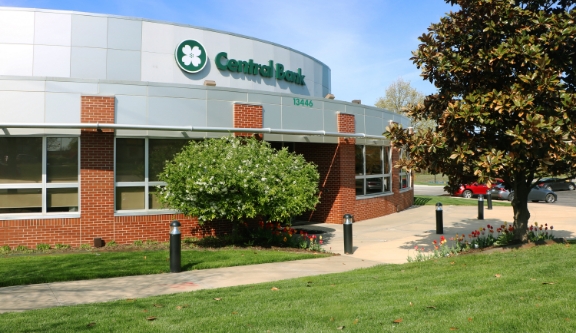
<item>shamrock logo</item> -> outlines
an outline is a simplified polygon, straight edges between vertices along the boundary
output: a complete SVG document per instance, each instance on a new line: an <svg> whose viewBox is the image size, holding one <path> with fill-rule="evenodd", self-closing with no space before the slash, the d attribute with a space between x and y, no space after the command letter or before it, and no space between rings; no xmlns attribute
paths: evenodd
<svg viewBox="0 0 576 333"><path fill-rule="evenodd" d="M201 59L199 57L202 53L202 52L198 46L193 46L195 47L191 48L190 45L185 45L181 51L185 54L182 58L182 62L187 66L189 66L191 62L192 63L194 67L199 67L197 66L201 63Z"/></svg>
<svg viewBox="0 0 576 333"><path fill-rule="evenodd" d="M183 70L189 73L196 73L202 70L205 66L207 62L207 55L205 50L203 46L198 42L194 40L185 40L179 44L176 48L175 53L175 59L179 67Z"/></svg>

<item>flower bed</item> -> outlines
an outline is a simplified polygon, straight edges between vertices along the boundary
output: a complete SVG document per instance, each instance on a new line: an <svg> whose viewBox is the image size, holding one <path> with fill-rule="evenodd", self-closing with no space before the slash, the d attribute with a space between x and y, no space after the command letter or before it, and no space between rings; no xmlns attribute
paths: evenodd
<svg viewBox="0 0 576 333"><path fill-rule="evenodd" d="M449 256L453 256L476 249L482 249L497 246L505 246L511 243L514 238L514 226L505 222L500 227L496 227L489 224L486 226L473 231L468 236L456 234L456 236L449 239L453 243L449 246L446 239L443 235L438 242L436 239L432 243L433 247L433 251L426 251L425 247L414 246L416 253L413 257L409 255L407 259L408 262L416 262ZM547 224L539 225L536 221L529 229L528 238L530 242L539 242L554 239L552 231L554 227Z"/></svg>
<svg viewBox="0 0 576 333"><path fill-rule="evenodd" d="M279 247L298 248L312 251L325 252L321 247L323 240L321 235L311 234L302 230L297 230L291 227L277 223L260 221L256 226L252 226L247 223L240 223L236 229L229 235L206 237L195 242L200 245L217 247L233 245L244 246Z"/></svg>

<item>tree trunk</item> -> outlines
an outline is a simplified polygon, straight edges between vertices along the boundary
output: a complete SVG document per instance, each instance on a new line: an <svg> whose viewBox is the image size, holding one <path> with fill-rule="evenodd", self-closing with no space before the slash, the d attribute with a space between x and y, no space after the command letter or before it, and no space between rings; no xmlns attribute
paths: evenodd
<svg viewBox="0 0 576 333"><path fill-rule="evenodd" d="M531 181L529 184L523 175L517 175L513 184L514 196L512 202L514 217L514 237L516 241L527 242L528 240L528 224L530 216L530 213L528 209L528 195L531 189Z"/></svg>

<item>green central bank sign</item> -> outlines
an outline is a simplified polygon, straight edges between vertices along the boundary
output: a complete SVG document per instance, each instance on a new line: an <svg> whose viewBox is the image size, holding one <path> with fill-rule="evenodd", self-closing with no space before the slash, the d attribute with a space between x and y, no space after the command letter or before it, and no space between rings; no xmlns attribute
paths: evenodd
<svg viewBox="0 0 576 333"><path fill-rule="evenodd" d="M304 82L305 75L302 75L300 67L296 72L285 70L283 65L279 63L274 64L273 60L269 60L267 64L261 64L255 63L251 58L247 61L232 59L228 59L228 56L226 52L222 52L217 54L215 61L217 68L221 70L226 70L231 72L235 72L254 75L259 75L263 77L274 77L278 80L285 80L285 81L301 85L305 85L305 80Z"/></svg>
<svg viewBox="0 0 576 333"><path fill-rule="evenodd" d="M263 64L255 63L252 58L247 61L233 59L229 59L227 52L221 52L216 55L215 62L216 67L220 70L247 74L250 75L259 75L265 78L274 78L277 80L282 80L300 85L305 85L305 74L303 76L300 68L295 72L285 69L283 65L279 63L274 64L274 60L269 60L267 64ZM176 47L175 54L175 59L179 67L183 70L190 73L196 73L202 70L205 66L208 60L206 51L202 44L194 40L185 40Z"/></svg>

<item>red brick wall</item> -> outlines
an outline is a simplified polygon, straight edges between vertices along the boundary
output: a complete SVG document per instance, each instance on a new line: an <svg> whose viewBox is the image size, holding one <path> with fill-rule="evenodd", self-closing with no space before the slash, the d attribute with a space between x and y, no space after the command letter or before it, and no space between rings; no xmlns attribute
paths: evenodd
<svg viewBox="0 0 576 333"><path fill-rule="evenodd" d="M263 109L261 105L256 105L235 103L233 113L233 123L235 128L263 128ZM261 140L263 139L263 134L245 133L241 133L239 132L234 134L237 136L254 136Z"/></svg>
<svg viewBox="0 0 576 333"><path fill-rule="evenodd" d="M81 96L81 123L96 123L96 122L112 124L115 123L115 98L112 96ZM111 132L114 130L106 130Z"/></svg>
<svg viewBox="0 0 576 333"><path fill-rule="evenodd" d="M126 216L118 216L115 218L116 224L116 232L113 239L120 243L131 243L137 240L148 240L169 241L169 224L174 220L178 220L181 224L182 239L189 237L194 237L201 238L207 236L212 236L225 233L232 231L233 224L227 221L217 221L207 222L201 225L196 218L189 218L182 214L168 214L164 215Z"/></svg>
<svg viewBox="0 0 576 333"><path fill-rule="evenodd" d="M233 223L225 221L217 221L209 222L199 225L196 219L192 219L180 214L166 214L164 215L124 216L114 217L112 222L107 225L102 223L89 223L80 218L56 219L36 219L0 221L0 245L8 245L14 248L19 245L23 245L33 248L40 243L45 243L53 246L57 243L65 244L77 247L83 244L93 245L93 237L101 237L107 242L113 240L120 244L129 244L137 240L169 241L169 223L176 219L182 224L181 230L183 239L187 237L194 237L201 238L207 236L232 232Z"/></svg>
<svg viewBox="0 0 576 333"><path fill-rule="evenodd" d="M303 155L307 161L311 161L318 165L318 169L320 176L320 203L317 205L316 210L306 214L302 217L309 221L332 223L342 223L342 218L344 214L353 214L355 203L355 140L352 138L338 138L338 144L329 144L299 143L295 144L295 152ZM350 114L338 113L337 118L338 131L342 133L355 133L355 128L354 115Z"/></svg>
<svg viewBox="0 0 576 333"><path fill-rule="evenodd" d="M80 167L80 196L81 226L80 243L92 244L94 238L98 237L108 241L113 239L115 234L114 203L114 130L99 131L92 129L82 129L80 143L81 148ZM114 123L115 111L114 107L115 103L115 97L87 96L82 96L81 113L81 122L87 122Z"/></svg>
<svg viewBox="0 0 576 333"><path fill-rule="evenodd" d="M34 247L39 243L45 243L53 245L57 243L79 246L79 238L80 219L76 218L71 218L67 219L39 219L17 220L10 220L0 221L0 245L8 245L14 248L19 245Z"/></svg>
<svg viewBox="0 0 576 333"><path fill-rule="evenodd" d="M343 214L353 214L355 203L356 192L355 187L355 139L351 138L341 138L338 139L339 159L340 169L339 167L340 186L339 191L334 204L332 215L330 219L331 223L343 223ZM355 133L355 118L353 114L337 113L337 124L339 133Z"/></svg>
<svg viewBox="0 0 576 333"><path fill-rule="evenodd" d="M340 166L338 162L340 159L340 152L337 144L303 143L295 143L294 148L295 152L303 155L306 160L310 162L314 162L318 167L318 171L320 175L319 190L320 188L320 201L315 210L300 217L308 221L337 223L337 219L336 212L332 212L332 208L335 204L340 188Z"/></svg>

